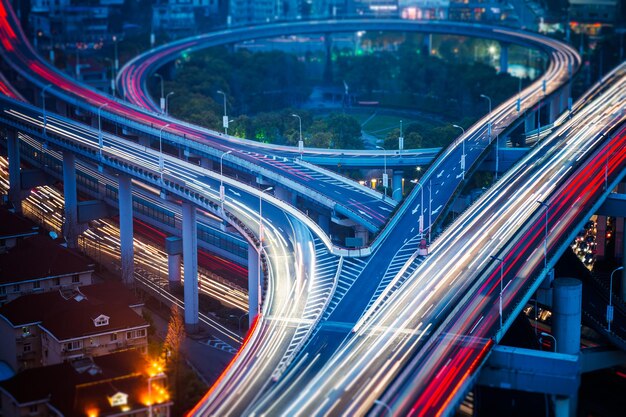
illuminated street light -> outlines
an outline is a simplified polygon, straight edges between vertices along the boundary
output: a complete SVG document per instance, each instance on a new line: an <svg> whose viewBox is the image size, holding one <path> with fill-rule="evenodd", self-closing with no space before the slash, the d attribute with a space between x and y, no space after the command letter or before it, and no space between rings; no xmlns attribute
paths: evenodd
<svg viewBox="0 0 626 417"><path fill-rule="evenodd" d="M380 146L376 146L377 149L380 149L384 151L384 169L382 177L384 190L383 199L384 200L385 199L387 195L388 181L387 167L386 160L386 152L385 148Z"/></svg>
<svg viewBox="0 0 626 417"><path fill-rule="evenodd" d="M170 96L175 94L173 93L175 92L170 92L166 95L165 100L165 112L164 110L165 115L168 115L169 109L168 101Z"/></svg>
<svg viewBox="0 0 626 417"><path fill-rule="evenodd" d="M296 114L292 114L292 116L298 118L299 122L299 134L298 149L300 153L301 158L300 158L302 161L303 157L303 147L304 145L302 133L302 127L301 118L300 116Z"/></svg>
<svg viewBox="0 0 626 417"><path fill-rule="evenodd" d="M502 331L503 325L503 275L504 259L495 256L491 256L491 258L499 262L500 264L500 283L499 306L499 317L500 331Z"/></svg>
<svg viewBox="0 0 626 417"><path fill-rule="evenodd" d="M227 115L226 98L226 93L221 90L217 90L217 93L222 95L223 97L223 126L225 134L227 135L228 133L229 120Z"/></svg>
<svg viewBox="0 0 626 417"><path fill-rule="evenodd" d="M541 332L540 335L542 337L548 337L552 339L553 341L553 350L556 354L557 350L557 342L556 338L552 335L548 333L544 332Z"/></svg>
<svg viewBox="0 0 626 417"><path fill-rule="evenodd" d="M223 157L228 154L232 153L232 149L220 155L220 184L219 193L222 211L222 213L224 213L224 209L225 193L223 182Z"/></svg>
<svg viewBox="0 0 626 417"><path fill-rule="evenodd" d="M97 117L98 115L98 134L99 154L102 158L103 139L101 124L101 112L102 108L107 106L109 104L108 102L100 105L98 108Z"/></svg>
<svg viewBox="0 0 626 417"><path fill-rule="evenodd" d="M458 125L453 124L452 126L456 128L461 129L462 133L462 152L461 159L460 163L462 172L462 179L465 180L465 157L466 159L465 150L465 129L462 127Z"/></svg>
<svg viewBox="0 0 626 417"><path fill-rule="evenodd" d="M163 181L164 161L162 149L162 134L163 130L169 126L171 125L169 123L160 128L159 133L159 165L161 181Z"/></svg>
<svg viewBox="0 0 626 417"><path fill-rule="evenodd" d="M613 320L613 313L612 296L613 276L615 272L625 269L623 268L625 267L621 266L612 271L610 278L609 304L607 305L606 318L608 325L607 329L609 333L610 331L611 333L611 323Z"/></svg>
<svg viewBox="0 0 626 417"><path fill-rule="evenodd" d="M165 106L164 87L164 79L162 75L158 73L153 73L154 76L159 78L160 80L161 87L160 102L160 107L162 112L165 113Z"/></svg>

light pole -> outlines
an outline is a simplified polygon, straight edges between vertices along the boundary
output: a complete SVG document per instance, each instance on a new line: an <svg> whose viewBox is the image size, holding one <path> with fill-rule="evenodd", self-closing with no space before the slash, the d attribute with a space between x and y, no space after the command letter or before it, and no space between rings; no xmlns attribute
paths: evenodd
<svg viewBox="0 0 626 417"><path fill-rule="evenodd" d="M300 153L301 159L302 161L303 157L303 148L304 142L303 144L302 129L301 117L300 116L296 114L292 114L292 116L298 118L299 124L299 134L298 149Z"/></svg>
<svg viewBox="0 0 626 417"><path fill-rule="evenodd" d="M258 272L257 305L257 314L260 314L261 286L261 253L263 245L263 231L262 208L262 197L264 193L273 189L273 185L265 189L262 189L259 195L259 243L257 263L258 265Z"/></svg>
<svg viewBox="0 0 626 417"><path fill-rule="evenodd" d="M502 311L503 307L503 275L504 259L491 255L491 258L499 262L500 264L500 284L499 307L499 312L500 330L502 330L503 324L503 315Z"/></svg>
<svg viewBox="0 0 626 417"><path fill-rule="evenodd" d="M403 122L404 121L400 120L400 131L398 147L399 147L399 152L402 152L404 148L404 144L403 127Z"/></svg>
<svg viewBox="0 0 626 417"><path fill-rule="evenodd" d="M162 134L163 130L169 126L171 125L169 123L160 128L159 133L159 165L161 181L163 181L164 161L162 149Z"/></svg>
<svg viewBox="0 0 626 417"><path fill-rule="evenodd" d="M420 215L418 219L419 231L420 235L420 239L423 238L423 234L424 218L423 214L424 210L424 193L423 186L421 182L416 180L411 180L411 182L415 182L418 187L419 185L420 189L421 198L420 209Z"/></svg>
<svg viewBox="0 0 626 417"><path fill-rule="evenodd" d="M613 320L613 315L612 294L613 274L618 271L625 269L623 268L625 267L621 266L612 271L610 278L609 304L607 306L606 317L608 325L607 329L609 333L610 331L611 333L611 323Z"/></svg>
<svg viewBox="0 0 626 417"><path fill-rule="evenodd" d="M117 43L117 36L113 34L112 39L114 43L114 59L115 77L116 77L119 70L118 48Z"/></svg>
<svg viewBox="0 0 626 417"><path fill-rule="evenodd" d="M45 97L45 92L48 88L52 86L52 84L46 84L48 85L44 86L41 92L42 102L43 125L43 131L44 135L46 134L47 122L46 112Z"/></svg>
<svg viewBox="0 0 626 417"><path fill-rule="evenodd" d="M162 75L158 73L153 73L154 76L159 78L160 80L161 88L160 103L160 107L162 112L165 113L165 107L164 88L164 79Z"/></svg>
<svg viewBox="0 0 626 417"><path fill-rule="evenodd" d="M479 96L488 100L489 110L488 131L489 141L490 145L492 141L492 102L490 97L486 95L482 94ZM499 163L498 157L499 149L498 150L499 144L497 139L496 141L496 152L495 175L495 179L496 181L498 177Z"/></svg>
<svg viewBox="0 0 626 417"><path fill-rule="evenodd" d="M456 128L461 129L462 133L462 152L460 164L461 164L462 175L462 179L465 180L465 129L462 127L458 125L453 124L452 126Z"/></svg>
<svg viewBox="0 0 626 417"><path fill-rule="evenodd" d="M383 407L389 415L389 416L393 417L393 413L389 405L384 402L380 400L375 400L374 403L375 404Z"/></svg>
<svg viewBox="0 0 626 417"><path fill-rule="evenodd" d="M542 337L548 337L552 339L553 341L553 349L556 354L557 351L557 342L556 338L552 335L548 333L544 332L541 332L540 335Z"/></svg>
<svg viewBox="0 0 626 417"><path fill-rule="evenodd" d="M377 149L379 149L383 150L384 154L384 169L382 177L384 190L383 199L384 201L387 195L388 182L388 178L386 160L386 152L385 148L380 146L376 146Z"/></svg>
<svg viewBox="0 0 626 417"><path fill-rule="evenodd" d="M169 109L168 101L170 96L175 94L174 93L173 91L167 94L165 98L165 112L164 110L165 115L168 115Z"/></svg>
<svg viewBox="0 0 626 417"><path fill-rule="evenodd" d="M98 115L98 134L99 154L101 158L102 156L103 142L103 138L101 124L101 112L102 108L107 106L110 103L102 103L98 108L97 117Z"/></svg>
<svg viewBox="0 0 626 417"><path fill-rule="evenodd" d="M227 114L227 109L226 104L227 106L226 99L226 93L221 90L217 90L217 93L222 95L223 97L223 125L224 131L226 135L228 134L228 130L229 122Z"/></svg>
<svg viewBox="0 0 626 417"><path fill-rule="evenodd" d="M224 209L225 193L223 182L223 157L228 154L232 153L232 149L220 155L220 185L219 192L222 211L222 213L224 213Z"/></svg>
<svg viewBox="0 0 626 417"><path fill-rule="evenodd" d="M538 200L536 202L544 207L545 211L545 228L544 249L544 268L547 272L547 252L548 230L548 216L549 204L546 203Z"/></svg>
<svg viewBox="0 0 626 417"><path fill-rule="evenodd" d="M242 319L250 313L247 312L243 314L239 317L238 322L239 332L240 336L242 332L241 329L241 319Z"/></svg>

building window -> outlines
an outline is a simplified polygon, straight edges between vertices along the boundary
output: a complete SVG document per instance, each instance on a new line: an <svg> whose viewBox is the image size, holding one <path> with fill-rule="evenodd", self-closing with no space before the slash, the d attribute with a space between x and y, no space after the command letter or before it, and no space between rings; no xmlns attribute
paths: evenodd
<svg viewBox="0 0 626 417"><path fill-rule="evenodd" d="M26 337L31 335L30 330L28 326L24 326L22 329L22 337Z"/></svg>
<svg viewBox="0 0 626 417"><path fill-rule="evenodd" d="M82 340L76 340L78 341L74 341L67 343L66 344L66 349L67 351L71 351L78 350L82 348Z"/></svg>
<svg viewBox="0 0 626 417"><path fill-rule="evenodd" d="M105 315L101 315L94 319L94 324L96 327L105 326L109 324L109 317Z"/></svg>
<svg viewBox="0 0 626 417"><path fill-rule="evenodd" d="M80 281L80 276L77 274L72 276L72 283L79 283Z"/></svg>
<svg viewBox="0 0 626 417"><path fill-rule="evenodd" d="M14 284L13 288L13 292L16 293L20 292L20 284Z"/></svg>
<svg viewBox="0 0 626 417"><path fill-rule="evenodd" d="M33 405L29 406L29 413L32 414L37 414L38 410L38 406L36 405Z"/></svg>
<svg viewBox="0 0 626 417"><path fill-rule="evenodd" d="M54 278L53 281L53 285L56 286L60 286L60 278L56 277L58 278Z"/></svg>
<svg viewBox="0 0 626 417"><path fill-rule="evenodd" d="M25 343L23 346L23 351L24 353L29 352L33 351L32 350L32 347L30 343Z"/></svg>
<svg viewBox="0 0 626 417"><path fill-rule="evenodd" d="M138 330L129 331L127 332L126 337L128 339L132 339L145 337L146 333L146 330L144 329L136 329Z"/></svg>
<svg viewBox="0 0 626 417"><path fill-rule="evenodd" d="M110 336L110 341L112 342L117 341L117 335L116 333L112 333Z"/></svg>
<svg viewBox="0 0 626 417"><path fill-rule="evenodd" d="M34 289L38 289L41 288L41 283L40 281L37 281L33 282L33 287Z"/></svg>
<svg viewBox="0 0 626 417"><path fill-rule="evenodd" d="M0 295L6 295L6 287L4 286L0 286Z"/></svg>

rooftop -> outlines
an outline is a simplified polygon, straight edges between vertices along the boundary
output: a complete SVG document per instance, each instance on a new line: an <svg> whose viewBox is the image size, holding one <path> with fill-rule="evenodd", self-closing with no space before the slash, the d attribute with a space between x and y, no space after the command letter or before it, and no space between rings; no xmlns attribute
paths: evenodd
<svg viewBox="0 0 626 417"><path fill-rule="evenodd" d="M87 258L76 251L66 248L56 243L46 236L42 235L36 235L20 240L15 247L0 255L0 284L16 283L52 277L71 275L94 270L94 264Z"/></svg>
<svg viewBox="0 0 626 417"><path fill-rule="evenodd" d="M33 222L25 218L15 214L3 207L0 207L0 239L5 239L17 237L33 235L38 233L38 226Z"/></svg>
<svg viewBox="0 0 626 417"><path fill-rule="evenodd" d="M127 289L117 282L106 282L83 287L78 290L63 290L25 295L10 302L0 308L0 315L6 319L15 327L33 323L38 323L58 340L64 340L131 328L148 326L147 322L130 307L141 305L140 301ZM101 323L96 324L97 318L105 318Z"/></svg>

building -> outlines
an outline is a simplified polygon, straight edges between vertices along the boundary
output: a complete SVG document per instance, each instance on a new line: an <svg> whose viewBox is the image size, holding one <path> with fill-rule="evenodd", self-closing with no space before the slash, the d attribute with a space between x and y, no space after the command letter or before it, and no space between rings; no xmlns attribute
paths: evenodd
<svg viewBox="0 0 626 417"><path fill-rule="evenodd" d="M569 0L568 18L571 29L577 33L584 33L593 37L601 36L603 27L612 27L618 23L621 16L620 4L620 0Z"/></svg>
<svg viewBox="0 0 626 417"><path fill-rule="evenodd" d="M389 17L399 17L398 0L351 0L348 11L349 15L354 15L360 17L374 17L378 18Z"/></svg>
<svg viewBox="0 0 626 417"><path fill-rule="evenodd" d="M34 236L39 234L39 227L33 222L23 217L19 216L5 208L0 208L0 255L15 247L18 241L24 238Z"/></svg>
<svg viewBox="0 0 626 417"><path fill-rule="evenodd" d="M218 0L160 0L155 2L152 12L152 32L165 32L169 38L178 38L192 35L197 32L208 29L212 24L217 23L220 5Z"/></svg>
<svg viewBox="0 0 626 417"><path fill-rule="evenodd" d="M152 367L144 356L135 351L129 350L93 358L86 358L70 362L27 370L5 381L0 382L1 415L5 417L38 416L82 416L86 417L129 416L141 417L148 416L169 417L172 403L167 390L167 378L161 369Z"/></svg>
<svg viewBox="0 0 626 417"><path fill-rule="evenodd" d="M90 285L95 266L90 260L76 251L64 247L56 243L48 236L38 234L27 237L12 239L5 239L5 242L11 241L10 248L5 244L5 252L0 254L0 305L4 304L26 294L56 290L63 288L76 288L83 285Z"/></svg>
<svg viewBox="0 0 626 417"><path fill-rule="evenodd" d="M412 20L444 20L448 18L448 11L450 3L450 0L399 0L398 5L401 18Z"/></svg>
<svg viewBox="0 0 626 417"><path fill-rule="evenodd" d="M0 347L0 360L4 361L16 371L59 363L84 357L94 357L125 349L134 348L143 353L147 352L147 332L149 325L141 315L142 303L128 290L119 283L113 282L106 282L75 289L61 289L51 292L26 295L0 307L0 338L4 341Z"/></svg>

